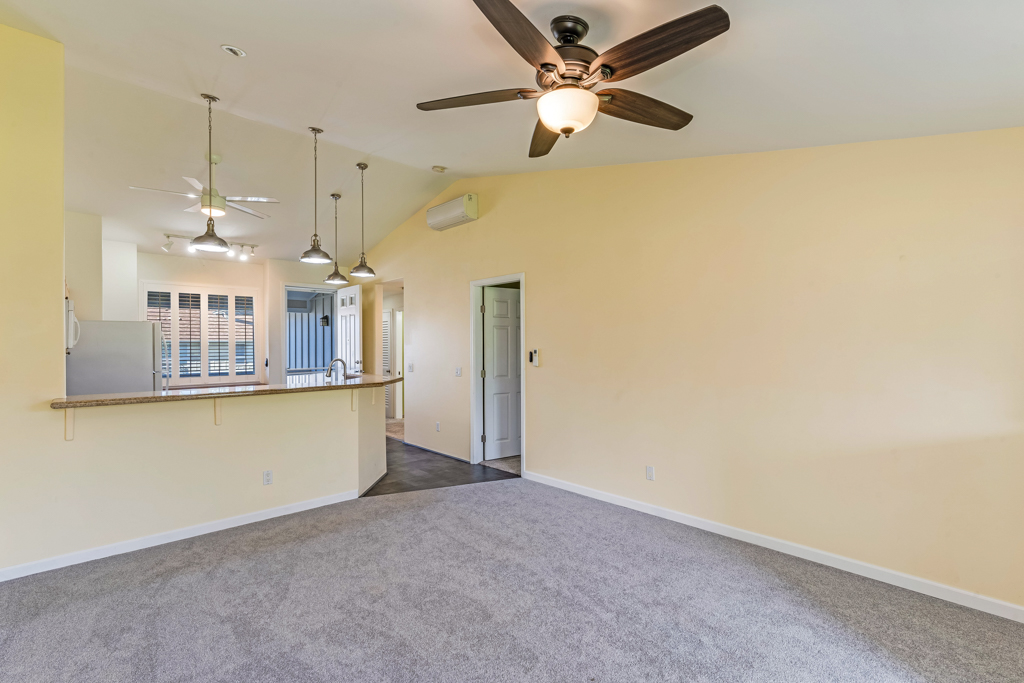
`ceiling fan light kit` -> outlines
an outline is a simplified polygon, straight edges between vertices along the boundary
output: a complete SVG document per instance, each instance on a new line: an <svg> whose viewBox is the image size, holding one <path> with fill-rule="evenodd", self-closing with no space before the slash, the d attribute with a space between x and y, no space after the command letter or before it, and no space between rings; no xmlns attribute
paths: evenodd
<svg viewBox="0 0 1024 683"><path fill-rule="evenodd" d="M598 111L599 100L596 94L577 85L565 84L541 96L537 101L537 108L540 121L552 132L563 135L567 138L573 133L584 130L592 123Z"/></svg>
<svg viewBox="0 0 1024 683"><path fill-rule="evenodd" d="M549 153L560 135L567 137L588 127L599 112L620 119L669 130L679 130L693 120L690 114L658 100L625 89L605 89L594 93L591 89L600 84L622 80L639 74L674 58L725 32L730 26L729 16L720 6L713 5L668 22L623 42L600 54L581 43L589 31L587 21L569 14L556 17L549 24L557 43L554 47L509 0L472 0L499 33L536 71L536 82L541 90L519 88L485 92L420 103L417 108L427 111L537 98L538 120L529 149L529 157L540 157Z"/></svg>

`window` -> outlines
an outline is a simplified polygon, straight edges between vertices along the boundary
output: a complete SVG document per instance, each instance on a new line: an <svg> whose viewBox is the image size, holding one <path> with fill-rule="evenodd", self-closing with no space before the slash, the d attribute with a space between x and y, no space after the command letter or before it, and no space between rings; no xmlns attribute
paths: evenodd
<svg viewBox="0 0 1024 683"><path fill-rule="evenodd" d="M152 283L143 283L142 305L146 320L159 323L164 339L164 347L170 358L170 382L172 386L260 381L262 373L258 372L256 359L260 356L257 327L261 321L256 313L258 301L257 291L228 287L209 287Z"/></svg>
<svg viewBox="0 0 1024 683"><path fill-rule="evenodd" d="M235 296L235 366L237 375L255 375L255 369L254 298L250 296Z"/></svg>

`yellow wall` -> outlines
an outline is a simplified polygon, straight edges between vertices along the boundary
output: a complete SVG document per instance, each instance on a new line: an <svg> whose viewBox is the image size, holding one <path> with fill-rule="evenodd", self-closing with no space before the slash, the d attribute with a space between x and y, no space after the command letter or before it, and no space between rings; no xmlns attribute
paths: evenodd
<svg viewBox="0 0 1024 683"><path fill-rule="evenodd" d="M71 299L76 303L76 317L80 320L103 320L102 233L102 221L101 216L67 211L65 215L64 235L65 239L65 277Z"/></svg>
<svg viewBox="0 0 1024 683"><path fill-rule="evenodd" d="M358 487L359 461L372 461L362 451L379 452L379 447L358 432L367 425L383 438L383 400L353 413L350 391L224 399L222 426L214 426L213 401L77 409L74 441L64 441L64 412L49 409L49 401L64 394L63 297L63 50L60 44L0 25L0 232L0 286L18 295L0 297L0 319L25 321L32 324L0 325L0 356L6 360L0 375L0 576L5 568L266 509L354 491ZM263 487L261 475L264 469L274 469L274 484Z"/></svg>
<svg viewBox="0 0 1024 683"><path fill-rule="evenodd" d="M380 281L404 278L407 361L416 366L405 378L406 440L460 457L470 453L470 376L454 377L454 366L471 367L469 281L525 271L527 348L541 349L542 367L526 366L526 468L530 471L838 554L1018 604L1024 604L1024 330L1024 128L895 141L463 180L452 185L432 205L471 191L480 193L481 220L440 233L427 228L422 210L367 255ZM646 465L656 466L656 482L645 480ZM575 144L600 144L583 134Z"/></svg>

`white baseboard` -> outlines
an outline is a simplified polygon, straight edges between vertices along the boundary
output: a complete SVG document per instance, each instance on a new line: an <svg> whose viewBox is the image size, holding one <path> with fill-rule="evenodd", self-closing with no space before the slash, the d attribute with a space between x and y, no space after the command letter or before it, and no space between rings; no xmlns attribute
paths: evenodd
<svg viewBox="0 0 1024 683"><path fill-rule="evenodd" d="M949 586L918 577L802 545L749 531L672 510L527 471L523 471L523 478L666 519L842 570L1015 621L1024 623L1024 606L1014 604Z"/></svg>
<svg viewBox="0 0 1024 683"><path fill-rule="evenodd" d="M353 490L323 497L254 512L112 544L0 569L0 582L47 571L189 538L286 515L357 498L357 492Z"/></svg>

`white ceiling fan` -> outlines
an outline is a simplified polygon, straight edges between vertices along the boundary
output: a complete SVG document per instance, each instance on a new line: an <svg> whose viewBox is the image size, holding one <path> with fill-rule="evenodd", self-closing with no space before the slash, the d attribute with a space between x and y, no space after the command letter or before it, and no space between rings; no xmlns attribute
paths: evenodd
<svg viewBox="0 0 1024 683"><path fill-rule="evenodd" d="M215 185L214 167L221 161L221 157L212 153L212 149L206 155L209 167L210 179L210 188L204 187L200 181L191 177L183 176L183 179L199 192L183 192L134 186L129 186L130 189L168 193L193 198L199 198L200 202L188 207L185 211L196 212L200 211L205 214L212 217L219 217L225 215L227 206L262 219L271 216L243 205L236 202L280 203L275 198L251 196L221 196ZM219 101L217 97L204 94L202 96L210 104ZM210 114L210 146L212 147L212 108Z"/></svg>

